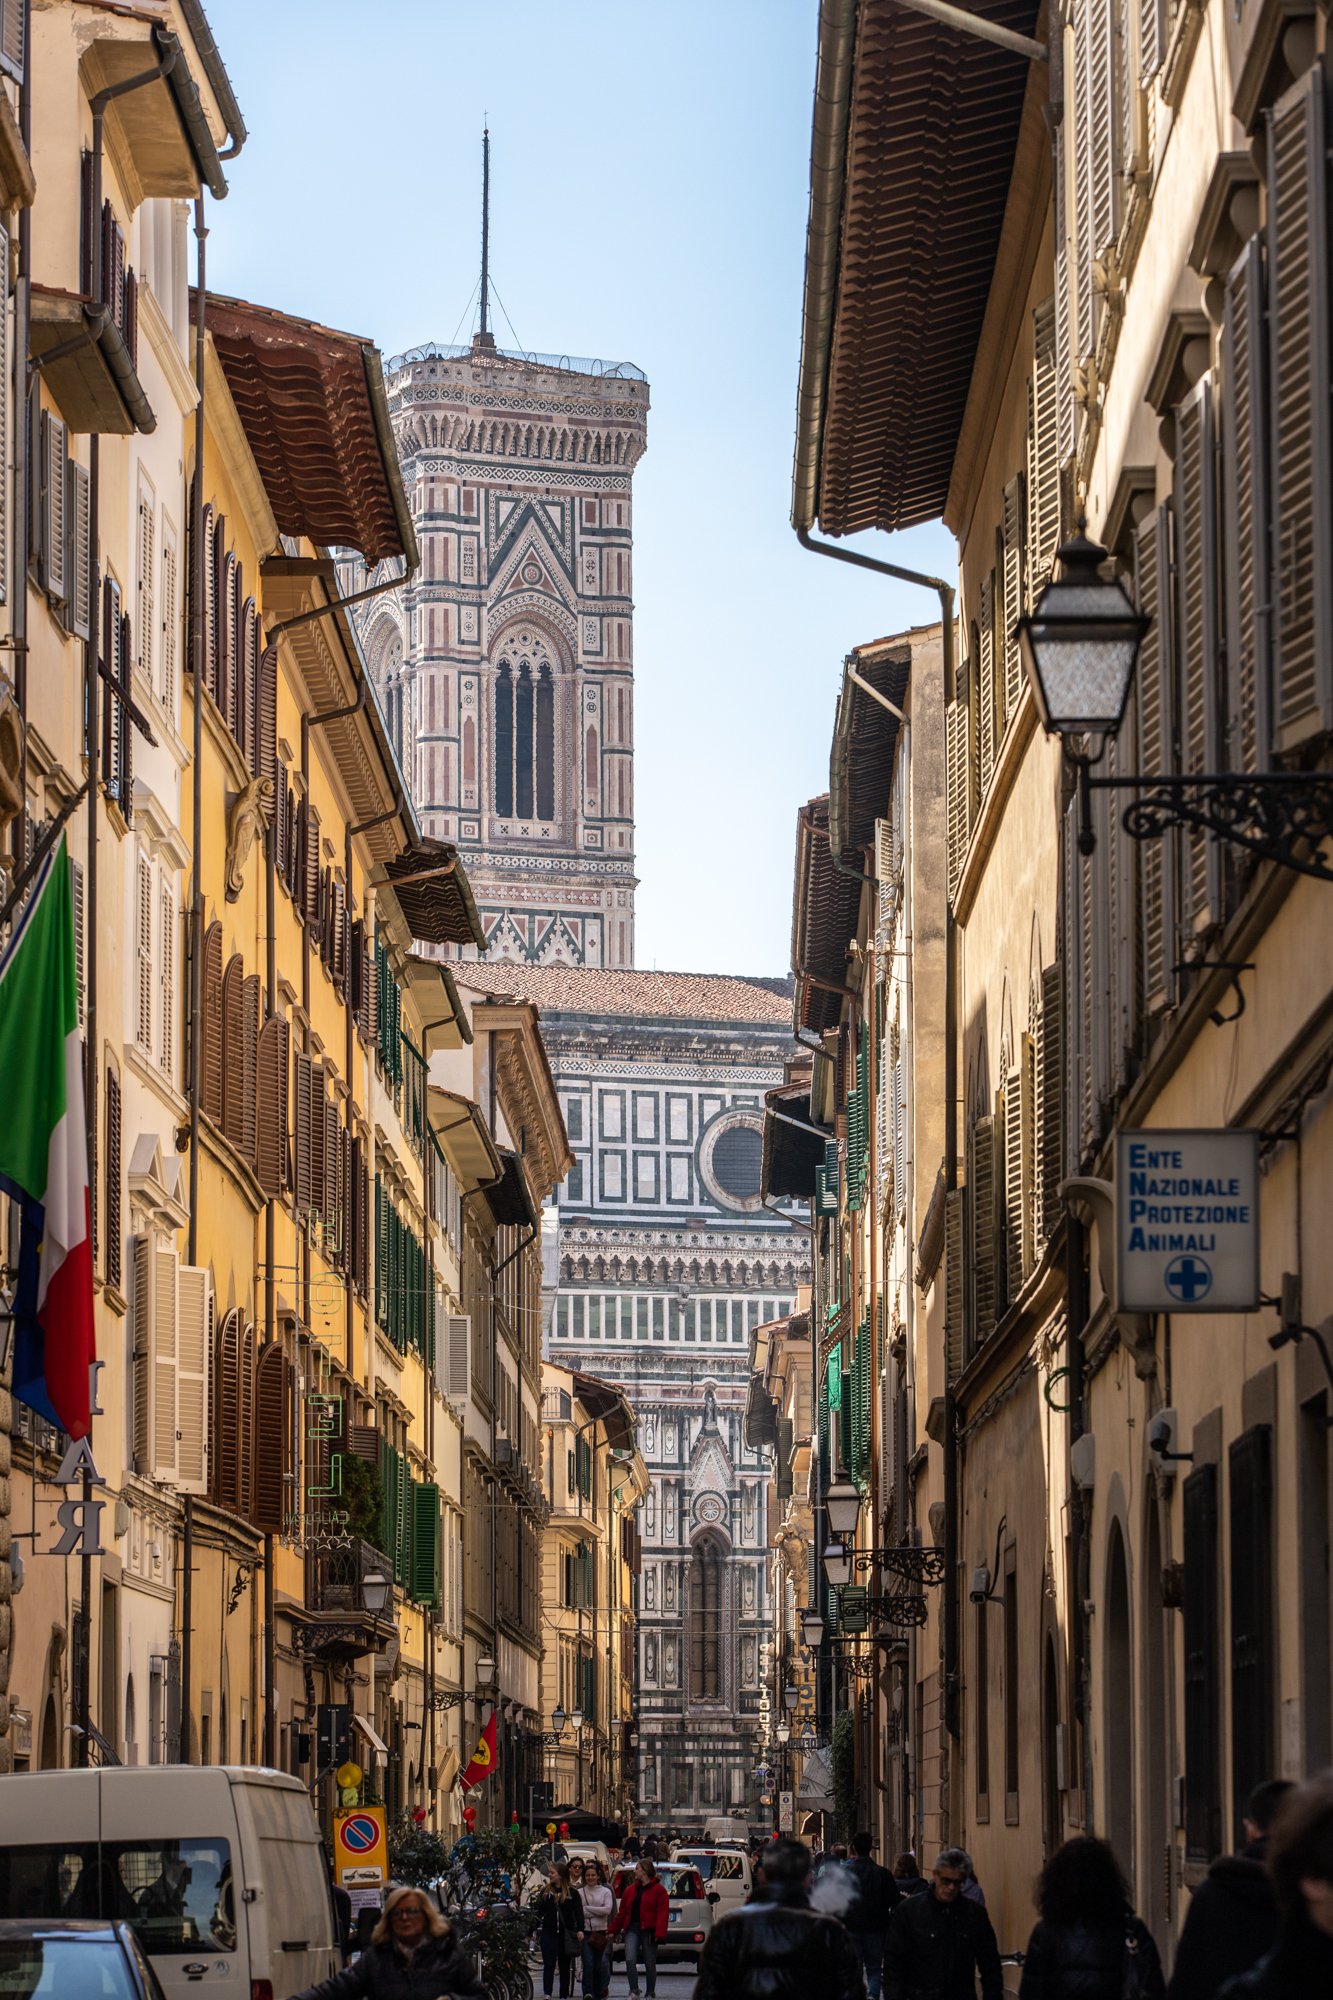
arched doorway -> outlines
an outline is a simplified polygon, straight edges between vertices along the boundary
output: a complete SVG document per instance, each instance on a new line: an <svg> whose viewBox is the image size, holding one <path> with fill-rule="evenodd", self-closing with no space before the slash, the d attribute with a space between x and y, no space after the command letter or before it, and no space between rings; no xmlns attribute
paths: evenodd
<svg viewBox="0 0 1333 2000"><path fill-rule="evenodd" d="M137 1764L138 1760L136 1729L136 1714L134 1681L132 1673L127 1679L125 1698L124 1725L124 1760L127 1765Z"/></svg>
<svg viewBox="0 0 1333 2000"><path fill-rule="evenodd" d="M1063 1840L1063 1818L1061 1792L1061 1773L1059 1751L1059 1710L1056 1659L1053 1636L1048 1633L1044 1649L1042 1696L1042 1816L1044 1849L1047 1859L1053 1854Z"/></svg>
<svg viewBox="0 0 1333 2000"><path fill-rule="evenodd" d="M1144 1802L1143 1873L1137 1906L1161 1946L1171 1934L1168 1787L1174 1764L1170 1743L1168 1671L1159 1512L1156 1491L1150 1486L1146 1504L1142 1585L1142 1676L1143 1752L1140 1794Z"/></svg>
<svg viewBox="0 0 1333 2000"><path fill-rule="evenodd" d="M39 1769L51 1770L60 1768L60 1746L58 1716L54 1697L49 1694L44 1707L39 1750Z"/></svg>
<svg viewBox="0 0 1333 2000"><path fill-rule="evenodd" d="M1128 1574L1123 1535L1118 1521L1110 1529L1106 1563L1103 1674L1105 1834L1110 1841L1128 1881L1134 1882L1134 1779L1133 1682Z"/></svg>

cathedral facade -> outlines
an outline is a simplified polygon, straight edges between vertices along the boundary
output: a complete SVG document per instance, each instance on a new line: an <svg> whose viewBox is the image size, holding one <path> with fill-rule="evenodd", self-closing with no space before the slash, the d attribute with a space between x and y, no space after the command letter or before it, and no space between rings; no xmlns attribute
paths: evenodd
<svg viewBox="0 0 1333 2000"><path fill-rule="evenodd" d="M392 359L385 370L388 405L421 554L421 567L410 581L359 606L355 617L372 678L427 832L459 845L486 928L489 958L597 967L633 964L634 941L632 481L646 442L648 384L637 367L503 352L485 332L464 348L427 345ZM365 589L370 579L350 560L342 566L345 587Z"/></svg>
<svg viewBox="0 0 1333 2000"><path fill-rule="evenodd" d="M758 1818L759 1707L766 1674L767 1586L766 1455L743 1438L751 1337L756 1327L787 1314L808 1274L807 1238L792 1223L762 1206L759 1181L764 1091L780 1082L791 1041L791 1000L771 986L736 978L479 964L460 968L463 980L536 1001L576 1165L558 1193L558 1279L550 1307L548 1350L552 1361L599 1375L624 1389L638 1417L637 1438L653 1482L640 1512L642 1567L637 1593L638 1812L644 1824L698 1831L713 1812Z"/></svg>

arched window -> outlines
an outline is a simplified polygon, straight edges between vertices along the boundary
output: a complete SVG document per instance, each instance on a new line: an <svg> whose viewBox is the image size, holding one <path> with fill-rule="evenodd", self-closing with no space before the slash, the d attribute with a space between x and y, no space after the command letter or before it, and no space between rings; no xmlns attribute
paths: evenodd
<svg viewBox="0 0 1333 2000"><path fill-rule="evenodd" d="M710 1537L705 1537L695 1547L691 1562L690 1578L691 1700L695 1702L721 1701L723 1697L722 1614L723 1560L719 1545Z"/></svg>
<svg viewBox="0 0 1333 2000"><path fill-rule="evenodd" d="M508 640L496 667L494 691L495 811L501 816L549 823L555 816L554 678L552 660L544 643L530 631L520 631Z"/></svg>

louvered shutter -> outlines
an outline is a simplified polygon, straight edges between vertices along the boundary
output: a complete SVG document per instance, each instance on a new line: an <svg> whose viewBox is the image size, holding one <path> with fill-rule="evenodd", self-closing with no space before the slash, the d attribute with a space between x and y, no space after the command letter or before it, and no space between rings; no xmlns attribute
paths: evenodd
<svg viewBox="0 0 1333 2000"><path fill-rule="evenodd" d="M280 1197L287 1185L288 1153L288 1110L290 1063L290 1027L285 1017L275 1016L264 1022L258 1037L256 1066L257 1088L257 1175L266 1195Z"/></svg>
<svg viewBox="0 0 1333 2000"><path fill-rule="evenodd" d="M201 545L198 552L191 550L192 565L191 588L195 586L196 575L203 594L203 631L202 636L204 685L213 694L216 686L214 661L216 638L216 581L213 559L213 533L214 511L212 503L206 503L202 510Z"/></svg>
<svg viewBox="0 0 1333 2000"><path fill-rule="evenodd" d="M159 1066L168 1079L174 1081L175 1065L175 1028L178 1002L175 985L175 904L173 892L169 884L162 883L160 897L160 978L158 995L159 1033Z"/></svg>
<svg viewBox="0 0 1333 2000"><path fill-rule="evenodd" d="M133 823L133 755L134 727L125 700L118 695L115 700L114 715L119 771L118 794L121 813L127 827ZM131 628L128 614L121 615L116 675L120 687L128 689L131 671Z"/></svg>
<svg viewBox="0 0 1333 2000"><path fill-rule="evenodd" d="M258 1139L258 1085L257 1070L258 1040L261 1028L261 983L257 974L245 978L242 993L242 1038L241 1059L242 1075L239 1150L252 1169L257 1169Z"/></svg>
<svg viewBox="0 0 1333 2000"><path fill-rule="evenodd" d="M1172 638L1169 585L1170 509L1164 505L1147 516L1136 533L1137 606L1150 621L1140 651L1137 679L1137 769L1147 777L1172 773L1174 766L1171 684ZM1141 965L1144 1005L1150 1014L1174 1003L1176 985L1175 919L1176 897L1174 832L1161 838L1137 843Z"/></svg>
<svg viewBox="0 0 1333 2000"><path fill-rule="evenodd" d="M107 1284L119 1292L122 1281L122 1101L120 1076L110 1065L107 1070L105 1115L106 1129L105 1195L106 1209L105 1272Z"/></svg>
<svg viewBox="0 0 1333 2000"><path fill-rule="evenodd" d="M980 594L978 716L979 742L978 759L980 792L983 800L990 785L1000 728L995 639L995 615L996 577L993 569L983 581Z"/></svg>
<svg viewBox="0 0 1333 2000"><path fill-rule="evenodd" d="M233 954L226 966L221 987L223 1131L229 1142L238 1150L242 1150L244 1119L244 968L240 954Z"/></svg>
<svg viewBox="0 0 1333 2000"><path fill-rule="evenodd" d="M214 522L208 556L212 581L212 623L210 653L210 691L225 719L227 713L230 597L226 542L227 527L225 517L219 515Z"/></svg>
<svg viewBox="0 0 1333 2000"><path fill-rule="evenodd" d="M102 597L102 659L105 670L101 690L103 780L110 794L118 797L121 783L124 734L120 725L121 705L116 689L121 683L121 598L119 584L109 575L104 578Z"/></svg>
<svg viewBox="0 0 1333 2000"><path fill-rule="evenodd" d="M136 984L135 1041L143 1053L151 1058L153 1050L153 1028L156 998L156 986L153 957L154 882L151 862L141 854L136 864Z"/></svg>
<svg viewBox="0 0 1333 2000"><path fill-rule="evenodd" d="M275 759L274 770L273 830L272 834L274 865L279 881L285 885L289 867L288 852L292 835L286 765Z"/></svg>
<svg viewBox="0 0 1333 2000"><path fill-rule="evenodd" d="M222 925L216 920L206 928L204 935L201 992L201 1016L198 1026L200 1041L200 1095L203 1112L220 1129L223 1123L222 980Z"/></svg>
<svg viewBox="0 0 1333 2000"><path fill-rule="evenodd" d="M175 1481L178 1470L177 1444L178 1438L177 1404L178 1348L178 1261L175 1249L158 1243L153 1252L154 1281L150 1295L152 1320L150 1335L151 1421L149 1462L142 1468L160 1481Z"/></svg>
<svg viewBox="0 0 1333 2000"><path fill-rule="evenodd" d="M1003 501L1002 609L997 649L1003 664L1004 707L1006 726L1015 713L1022 692L1022 663L1015 628L1024 608L1023 583L1023 560L1025 527L1025 495L1023 474L1018 474L1005 487Z"/></svg>
<svg viewBox="0 0 1333 2000"><path fill-rule="evenodd" d="M237 1511L248 1519L252 1514L254 1473L255 1371L256 1337L254 1324L247 1324L241 1336L237 1374Z"/></svg>
<svg viewBox="0 0 1333 2000"><path fill-rule="evenodd" d="M92 555L90 543L91 513L90 475L88 469L76 461L70 461L68 505L70 541L68 558L70 586L69 620L71 630L75 636L86 641L92 638Z"/></svg>
<svg viewBox="0 0 1333 2000"><path fill-rule="evenodd" d="M1139 41L1140 75L1145 82L1154 77L1161 63L1163 46L1163 20L1164 0L1139 0Z"/></svg>
<svg viewBox="0 0 1333 2000"><path fill-rule="evenodd" d="M336 990L340 998L344 994L346 974L346 890L341 880L335 880L332 885L330 924L330 969Z"/></svg>
<svg viewBox="0 0 1333 2000"><path fill-rule="evenodd" d="M964 1240L963 1189L947 1192L945 1199L945 1305L946 1359L949 1379L954 1382L962 1371L964 1350Z"/></svg>
<svg viewBox="0 0 1333 2000"><path fill-rule="evenodd" d="M230 734L235 740L237 719L237 657L234 602L237 561L233 551L220 552L217 561L217 686L216 699ZM219 542L225 532L225 523L220 520L214 536Z"/></svg>
<svg viewBox="0 0 1333 2000"><path fill-rule="evenodd" d="M341 1130L337 1104L328 1100L324 1106L325 1132L323 1193L320 1205L326 1253L336 1248L342 1207L341 1174Z"/></svg>
<svg viewBox="0 0 1333 2000"><path fill-rule="evenodd" d="M946 713L946 804L948 892L951 903L955 901L966 855L969 831L968 801L969 719L966 701L954 700L948 706Z"/></svg>
<svg viewBox="0 0 1333 2000"><path fill-rule="evenodd" d="M1034 361L1029 386L1026 501L1027 505L1027 556L1025 574L1028 609L1050 578L1059 536L1059 486L1060 482L1059 391L1056 344L1057 299L1049 299L1033 310Z"/></svg>
<svg viewBox="0 0 1333 2000"><path fill-rule="evenodd" d="M968 1349L969 1353L987 1339L996 1325L999 1292L997 1258L996 1120L988 1116L976 1120L969 1135L967 1197L970 1227L970 1262L972 1274L972 1337Z"/></svg>
<svg viewBox="0 0 1333 2000"><path fill-rule="evenodd" d="M307 1054L298 1050L295 1057L294 1091L295 1103L295 1196L298 1215L303 1216L309 1212L314 1198L312 1137L313 1063Z"/></svg>
<svg viewBox="0 0 1333 2000"><path fill-rule="evenodd" d="M901 1215L905 1209L907 1186L905 1170L907 1139L906 1058L899 1026L895 1021L891 1044L892 1154L895 1196L894 1205L895 1217Z"/></svg>
<svg viewBox="0 0 1333 2000"><path fill-rule="evenodd" d="M1099 0L1084 0L1073 19L1074 41L1074 73L1073 96L1074 127L1072 148L1075 304L1076 312L1076 360L1082 363L1092 351L1095 337L1091 280L1093 142L1090 127L1090 53L1095 40L1093 22ZM1058 35L1052 38L1057 44L1063 39Z"/></svg>
<svg viewBox="0 0 1333 2000"><path fill-rule="evenodd" d="M1274 747L1283 752L1333 724L1333 497L1330 493L1330 374L1326 84L1322 62L1315 64L1266 116L1269 298L1274 579Z"/></svg>
<svg viewBox="0 0 1333 2000"><path fill-rule="evenodd" d="M1186 1854L1202 1862L1215 1858L1222 1848L1220 1749L1220 1693L1223 1673L1219 1642L1219 1603L1217 1466L1209 1463L1194 1469L1183 1482L1183 1596L1185 1807Z"/></svg>
<svg viewBox="0 0 1333 2000"><path fill-rule="evenodd" d="M78 1023L81 1028L86 1024L85 938L86 932L85 915L84 866L82 862L70 859L75 949L75 961L78 996Z"/></svg>
<svg viewBox="0 0 1333 2000"><path fill-rule="evenodd" d="M0 12L0 66L19 83L23 82L25 55L25 11L24 0L4 0Z"/></svg>
<svg viewBox="0 0 1333 2000"><path fill-rule="evenodd" d="M162 557L162 611L159 652L160 666L159 692L162 703L169 716L175 715L178 649L179 645L179 599L176 543L170 536L164 534Z"/></svg>
<svg viewBox="0 0 1333 2000"><path fill-rule="evenodd" d="M240 1395L242 1316L239 1308L233 1308L224 1317L216 1336L214 1359L212 1404L213 1414L211 1465L211 1495L218 1505L240 1512Z"/></svg>
<svg viewBox="0 0 1333 2000"><path fill-rule="evenodd" d="M285 790L286 772L277 759L277 647L270 644L260 653L256 677L256 775L275 779L275 799L280 788ZM260 632L256 622L255 643L259 644Z"/></svg>
<svg viewBox="0 0 1333 2000"><path fill-rule="evenodd" d="M412 1488L411 1597L418 1604L433 1610L438 1609L440 1598L440 1492L437 1485L430 1483L414 1483Z"/></svg>
<svg viewBox="0 0 1333 2000"><path fill-rule="evenodd" d="M1188 774L1218 771L1221 766L1220 691L1218 687L1217 528L1212 378L1206 375L1178 411L1175 465L1175 545L1177 556L1177 736L1181 771ZM1217 837L1194 831L1182 835L1180 940L1183 949L1220 916L1221 866Z"/></svg>
<svg viewBox="0 0 1333 2000"><path fill-rule="evenodd" d="M1004 1088L1004 1148L1005 1260L1009 1300L1016 1298L1033 1265L1033 1158L1035 1127L1033 1099L1034 1053L1032 1037L1024 1033L1019 1039L1018 1061L1006 1076Z"/></svg>
<svg viewBox="0 0 1333 2000"><path fill-rule="evenodd" d="M1247 246L1228 276L1223 321L1224 416L1222 421L1224 557L1222 571L1226 587L1227 714L1229 723L1228 768L1251 773L1268 765L1272 735L1269 649L1268 458L1263 248L1257 235Z"/></svg>
<svg viewBox="0 0 1333 2000"><path fill-rule="evenodd" d="M44 506L43 543L45 555L45 587L50 597L62 603L67 594L66 553L66 425L50 411L42 413Z"/></svg>
<svg viewBox="0 0 1333 2000"><path fill-rule="evenodd" d="M1054 113L1053 154L1054 291L1052 317L1052 358L1056 471L1057 546L1060 499L1060 467L1073 456L1075 418L1071 358L1074 306L1070 289L1070 217L1069 184L1077 149L1070 144L1070 122L1064 65L1065 35L1053 33L1050 38L1050 100Z"/></svg>
<svg viewBox="0 0 1333 2000"><path fill-rule="evenodd" d="M1054 964L1042 969L1037 1062L1039 1139L1039 1202L1041 1240L1048 1242L1055 1232L1060 1214L1059 1187L1063 1177L1062 1100L1064 1087L1063 1054L1061 1030L1061 966Z"/></svg>
<svg viewBox="0 0 1333 2000"><path fill-rule="evenodd" d="M290 1511L287 1476L291 1466L291 1400L290 1365L280 1343L275 1341L262 1346L256 1367L255 1381L252 1525L261 1532L275 1535L284 1531Z"/></svg>
<svg viewBox="0 0 1333 2000"><path fill-rule="evenodd" d="M1082 987L1088 974L1084 960L1081 915L1081 870L1078 850L1075 801L1069 802L1063 818L1061 848L1063 919L1061 938L1063 981L1062 1015L1065 1058L1063 1135L1065 1172L1075 1170L1080 1162L1083 1111L1082 1074L1088 1055L1084 1041L1085 1018Z"/></svg>
<svg viewBox="0 0 1333 2000"><path fill-rule="evenodd" d="M138 512L137 582L138 663L148 685L156 691L158 685L154 674L157 631L155 588L155 519L153 507L145 496L140 496Z"/></svg>
<svg viewBox="0 0 1333 2000"><path fill-rule="evenodd" d="M412 1507L412 1484L406 1454L395 1454L397 1461L397 1476L395 1484L395 1542L393 1552L394 1579L406 1589L410 1583L411 1567L413 1514Z"/></svg>
<svg viewBox="0 0 1333 2000"><path fill-rule="evenodd" d="M327 1160L326 1089L325 1064L312 1062L309 1071L310 1192L308 1205L319 1213L322 1220L326 1214Z"/></svg>
<svg viewBox="0 0 1333 2000"><path fill-rule="evenodd" d="M304 871L303 914L307 923L317 932L320 913L320 816L317 808L305 800L303 827L303 867Z"/></svg>
<svg viewBox="0 0 1333 2000"><path fill-rule="evenodd" d="M153 1355L155 1324L154 1307L157 1276L156 1247L155 1240L145 1234L132 1237L132 1403L133 1455L134 1469L142 1475L149 1475L152 1469Z"/></svg>
<svg viewBox="0 0 1333 2000"><path fill-rule="evenodd" d="M1081 205L1078 216L1080 359L1094 351L1098 331L1093 282L1093 266L1110 244L1115 232L1115 128L1113 108L1114 14L1112 0L1082 0L1076 27L1082 70L1082 127L1076 151Z"/></svg>

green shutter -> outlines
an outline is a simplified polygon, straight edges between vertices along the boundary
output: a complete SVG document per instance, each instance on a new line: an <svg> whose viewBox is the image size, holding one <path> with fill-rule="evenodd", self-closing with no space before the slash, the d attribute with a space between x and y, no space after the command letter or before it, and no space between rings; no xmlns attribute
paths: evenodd
<svg viewBox="0 0 1333 2000"><path fill-rule="evenodd" d="M397 1539L397 1492L398 1454L381 1438L379 1448L382 1503L378 1546L391 1562Z"/></svg>
<svg viewBox="0 0 1333 2000"><path fill-rule="evenodd" d="M393 1557L395 1581L406 1588L410 1584L413 1517L412 1481L408 1467L408 1460L404 1454L396 1454L396 1481L395 1538Z"/></svg>
<svg viewBox="0 0 1333 2000"><path fill-rule="evenodd" d="M440 1598L440 1503L438 1486L432 1483L414 1483L412 1490L411 1596L415 1602L432 1609L438 1609Z"/></svg>

